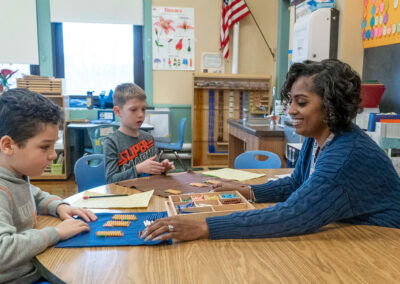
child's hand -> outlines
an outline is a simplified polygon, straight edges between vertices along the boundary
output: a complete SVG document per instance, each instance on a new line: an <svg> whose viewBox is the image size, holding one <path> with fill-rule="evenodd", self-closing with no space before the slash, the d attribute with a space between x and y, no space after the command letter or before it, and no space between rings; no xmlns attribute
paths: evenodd
<svg viewBox="0 0 400 284"><path fill-rule="evenodd" d="M61 240L69 239L70 238L84 231L89 231L90 229L89 225L84 222L81 220L71 219L67 219L62 222L55 227L59 235Z"/></svg>
<svg viewBox="0 0 400 284"><path fill-rule="evenodd" d="M57 207L56 211L61 220L73 219L74 214L75 215L79 216L82 218L87 222L89 222L97 220L97 216L91 211L83 208L73 207L72 207L67 204L61 204Z"/></svg>
<svg viewBox="0 0 400 284"><path fill-rule="evenodd" d="M167 159L164 160L160 163L162 164L164 168L164 172L166 172L172 169L175 170L175 167L173 162L169 162L169 160Z"/></svg>
<svg viewBox="0 0 400 284"><path fill-rule="evenodd" d="M160 174L164 171L164 167L160 162L156 161L157 157L157 155L154 155L154 156L148 159L143 162L136 165L136 170L138 174L142 173L155 174Z"/></svg>

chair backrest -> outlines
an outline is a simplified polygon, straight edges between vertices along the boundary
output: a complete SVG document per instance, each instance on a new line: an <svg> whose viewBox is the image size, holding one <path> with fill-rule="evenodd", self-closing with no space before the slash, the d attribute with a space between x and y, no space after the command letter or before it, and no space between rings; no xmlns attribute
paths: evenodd
<svg viewBox="0 0 400 284"><path fill-rule="evenodd" d="M180 122L179 131L179 135L177 143L180 147L181 148L182 148L184 139L184 131L185 125L187 118L185 117L183 117Z"/></svg>
<svg viewBox="0 0 400 284"><path fill-rule="evenodd" d="M105 158L104 154L94 154L88 155L82 157L76 161L74 168L74 173L76 182L78 186L78 192L88 189L106 184L105 173L105 161L104 163Z"/></svg>
<svg viewBox="0 0 400 284"><path fill-rule="evenodd" d="M236 170L237 169L264 169L281 168L281 161L278 155L268 151L248 151L243 153L236 157L234 165ZM255 156L267 156L268 158L267 160L261 161L257 160Z"/></svg>
<svg viewBox="0 0 400 284"><path fill-rule="evenodd" d="M102 154L103 152L103 142L105 138L106 137L110 134L116 131L119 127L118 125L112 125L106 124L104 125L99 125L95 127L88 128L89 138L90 138L94 154Z"/></svg>

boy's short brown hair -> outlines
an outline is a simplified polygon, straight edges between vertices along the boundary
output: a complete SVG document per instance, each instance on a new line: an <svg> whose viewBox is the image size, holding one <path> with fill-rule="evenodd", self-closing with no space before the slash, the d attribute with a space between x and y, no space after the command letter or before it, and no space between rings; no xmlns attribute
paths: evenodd
<svg viewBox="0 0 400 284"><path fill-rule="evenodd" d="M61 108L55 104L49 99L44 97L40 94L27 89L15 88L3 93L0 97L0 138L6 135L11 137L19 147L25 146L27 140L35 136L44 129L44 125L50 123L50 124L59 125L63 122L63 112Z"/></svg>
<svg viewBox="0 0 400 284"><path fill-rule="evenodd" d="M118 85L115 89L113 96L113 102L114 106L116 106L123 107L128 100L136 98L137 99L142 100L146 100L146 95L143 89L138 86L138 85L131 83L125 83Z"/></svg>

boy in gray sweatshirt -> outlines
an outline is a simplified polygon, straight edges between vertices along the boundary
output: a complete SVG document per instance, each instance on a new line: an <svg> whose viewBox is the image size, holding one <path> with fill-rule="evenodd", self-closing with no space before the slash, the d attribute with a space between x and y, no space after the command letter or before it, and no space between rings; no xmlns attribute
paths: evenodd
<svg viewBox="0 0 400 284"><path fill-rule="evenodd" d="M32 263L33 258L60 240L67 239L79 233L90 230L88 224L82 221L73 219L73 215L78 215L88 222L96 220L96 216L89 210L72 207L62 202L59 197L49 194L30 184L29 176L39 176L43 171L56 157L54 146L58 136L58 126L62 119L62 112L59 107L39 94L25 89L12 89L0 95L0 283L30 283L41 278L39 271ZM39 230L35 228L37 214L45 214L59 217L63 221L54 227L47 227Z"/></svg>
<svg viewBox="0 0 400 284"><path fill-rule="evenodd" d="M143 174L160 174L176 167L166 159L159 163L157 156L157 149L154 144L154 139L151 134L139 129L145 119L146 103L146 96L143 90L137 85L130 83L124 83L116 87L113 97L114 111L120 118L121 122L120 129L106 137L103 144L105 157L106 183L112 183L128 179L136 178Z"/></svg>

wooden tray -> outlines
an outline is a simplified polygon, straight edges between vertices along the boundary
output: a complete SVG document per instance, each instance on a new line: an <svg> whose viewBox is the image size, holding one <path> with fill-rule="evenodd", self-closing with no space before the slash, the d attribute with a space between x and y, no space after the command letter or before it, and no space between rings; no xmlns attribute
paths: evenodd
<svg viewBox="0 0 400 284"><path fill-rule="evenodd" d="M186 194L171 196L169 196L169 200L165 202L166 209L168 213L168 216L180 216L183 218L187 218L195 220L203 220L208 217L226 215L239 211L244 211L257 209L253 205L246 200L238 191L229 191L225 192L213 192L194 194ZM178 206L184 205L190 202L194 202L194 207L184 208L179 209ZM203 200L192 201L202 196ZM236 197L227 197L227 195L233 195ZM216 198L218 199L211 199Z"/></svg>

